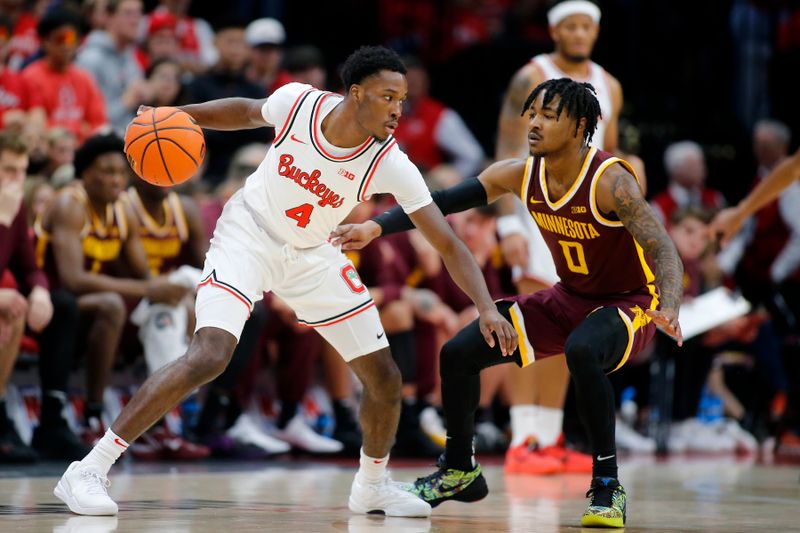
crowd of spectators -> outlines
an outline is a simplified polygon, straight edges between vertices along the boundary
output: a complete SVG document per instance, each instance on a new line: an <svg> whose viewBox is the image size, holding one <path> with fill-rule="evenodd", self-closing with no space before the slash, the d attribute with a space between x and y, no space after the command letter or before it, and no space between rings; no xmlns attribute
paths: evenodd
<svg viewBox="0 0 800 533"><path fill-rule="evenodd" d="M140 106L173 106L227 97L263 98L286 83L297 81L330 90L342 90L336 72L342 45L356 38L333 30L312 40L309 29L287 23L301 18L288 2L233 2L228 14L200 19L190 0L87 0L79 2L0 0L0 462L82 458L145 374L183 354L193 321L193 292L205 250L224 203L260 164L275 133L270 129L205 133L208 151L205 163L193 181L175 191L152 187L133 177L123 154L121 137ZM752 151L720 148L731 136L719 140L667 134L656 158L651 147L640 151L649 174L652 206L670 232L685 264L687 302L719 286L744 293L753 310L689 340L681 351L660 337L650 350L613 377L620 403L619 446L633 452L761 452L800 457L800 225L800 184L788 189L779 200L761 210L727 249L719 251L706 229L712 216L769 173L792 149L792 130L764 104L739 125L752 139ZM228 370L202 390L195 392L131 448L136 460L265 457L297 449L316 454L358 454L357 383L336 353L312 330L298 326L291 308L271 295L257 304ZM457 93L441 73L454 73L482 47L527 47L530 57L548 47L545 1L484 0L436 2L378 1L364 35L400 50L407 65L408 97L396 138L435 190L478 174L489 163L486 124L495 124L508 62L472 64L473 75L458 82L471 90ZM478 314L449 276L431 246L414 231L389 237L349 255L372 294L403 377L403 403L395 455L435 457L443 450L445 431L439 413L438 352L443 343ZM494 298L518 292L501 250L496 210L491 206L451 216L450 223L478 260ZM507 444L508 401L503 374L497 377L480 404L481 452L501 452ZM800 11L762 11L758 2L734 2L732 16L769 16L778 21L774 44L782 59L800 49L789 28L797 26ZM653 132L636 130L636 110L624 109L623 148L630 150ZM392 204L392 199L378 196L359 206L347 221L362 221ZM674 364L674 384L654 386L652 366ZM564 420L568 441L581 448L581 434L569 431L575 421ZM643 98L627 93L626 98L641 109ZM661 438L653 416L668 430ZM778 92L774 109L785 110ZM722 168L735 173L724 177L714 174Z"/></svg>

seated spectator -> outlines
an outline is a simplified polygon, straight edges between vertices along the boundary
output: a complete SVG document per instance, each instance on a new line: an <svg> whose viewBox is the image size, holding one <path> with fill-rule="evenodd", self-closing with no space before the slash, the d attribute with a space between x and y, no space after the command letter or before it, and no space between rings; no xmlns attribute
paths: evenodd
<svg viewBox="0 0 800 533"><path fill-rule="evenodd" d="M26 127L33 126L29 122L34 122L40 127L44 126L45 115L42 108L34 106L32 96L26 89L19 73L12 70L6 65L10 49L11 38L13 29L10 19L0 13L0 129L13 128L19 131Z"/></svg>
<svg viewBox="0 0 800 533"><path fill-rule="evenodd" d="M184 286L173 283L164 277L151 277L141 240L136 216L118 199L128 181L129 169L123 151L123 141L114 135L91 136L78 151L75 158L76 182L63 189L36 224L38 262L48 275L51 286L61 288L76 296L81 318L82 343L85 347L87 370L86 440L91 441L102 436L103 393L109 381L126 317L126 298L133 300L147 298L150 302L176 304L188 292ZM129 278L118 276L130 272Z"/></svg>
<svg viewBox="0 0 800 533"><path fill-rule="evenodd" d="M175 29L179 44L180 55L179 59L183 68L188 72L196 74L202 73L217 62L218 57L214 42L215 38L213 30L207 21L189 15L192 0L159 0L159 5L145 20L142 27L146 30L152 17L158 17L164 14L171 14L176 20Z"/></svg>
<svg viewBox="0 0 800 533"><path fill-rule="evenodd" d="M71 131L61 127L57 127L49 130L46 134L46 142L47 148L46 161L39 174L46 177L54 186L59 187L63 186L74 178L74 169L73 164L76 150L78 145L77 140Z"/></svg>
<svg viewBox="0 0 800 533"><path fill-rule="evenodd" d="M280 71L283 55L283 45L286 39L286 35L283 25L277 20L270 18L262 18L251 22L246 28L245 37L246 42L250 49L250 56L246 74L247 79L260 87L266 94L270 94L278 88L291 80Z"/></svg>
<svg viewBox="0 0 800 533"><path fill-rule="evenodd" d="M26 180L24 202L27 214L27 220L31 235L33 235L33 227L35 222L44 212L54 200L56 194L56 190L46 178L40 177L31 177Z"/></svg>
<svg viewBox="0 0 800 533"><path fill-rule="evenodd" d="M208 73L195 78L189 86L189 90L193 103L229 97L243 97L260 99L264 97L264 89L246 80L244 70L248 57L244 25L236 20L223 20L218 24L215 42L220 58ZM206 146L208 151L206 172L204 179L213 185L220 183L224 177L234 152L240 147L251 142L263 142L271 137L272 129L259 128L250 130L230 131L209 130L205 131Z"/></svg>
<svg viewBox="0 0 800 533"><path fill-rule="evenodd" d="M403 113L403 117L395 132L395 136L400 146L424 173L445 162L450 162L463 178L470 177L477 174L484 157L483 150L458 113L429 96L429 75L420 61L414 58L406 58L408 91Z"/></svg>
<svg viewBox="0 0 800 533"><path fill-rule="evenodd" d="M82 21L70 12L57 9L49 12L40 20L37 29L43 45L44 57L32 63L22 71L22 78L28 91L33 95L33 105L42 105L46 114L48 127L61 126L69 130L81 141L88 137L96 130L107 123L105 107L103 96L91 75L82 69L74 65L74 59L79 40L79 32Z"/></svg>
<svg viewBox="0 0 800 533"><path fill-rule="evenodd" d="M36 55L40 47L40 41L37 32L37 24L44 11L49 5L45 2L26 2L22 0L3 0L0 4L0 11L8 17L12 25L8 63L9 68L15 71L21 70L31 58Z"/></svg>
<svg viewBox="0 0 800 533"><path fill-rule="evenodd" d="M304 45L290 48L286 53L283 64L284 66L284 73L276 83L282 83L297 82L311 85L323 90L327 88L327 73L322 52L317 47L310 45ZM276 84L273 90L279 88Z"/></svg>
<svg viewBox="0 0 800 533"><path fill-rule="evenodd" d="M681 208L693 207L708 210L718 210L725 206L725 199L719 191L705 187L707 172L705 158L701 147L693 141L681 141L668 146L664 154L664 166L668 175L669 182L667 189L656 195L651 202L654 211L668 229L675 211Z"/></svg>
<svg viewBox="0 0 800 533"><path fill-rule="evenodd" d="M108 119L116 134L123 135L128 124L135 115L142 93L145 89L142 70L134 56L138 27L142 18L142 0L109 0L105 6L108 14L105 30L94 30L87 37L77 56L75 64L91 74L103 95Z"/></svg>
<svg viewBox="0 0 800 533"><path fill-rule="evenodd" d="M180 43L177 34L177 18L170 13L157 11L150 15L147 20L145 36L142 43L136 50L136 57L142 70L147 71L152 64L160 60L171 60L180 65L183 71Z"/></svg>
<svg viewBox="0 0 800 533"><path fill-rule="evenodd" d="M19 281L21 291L0 280L0 463L15 462L28 462L36 460L37 454L22 441L7 413L5 399L6 386L18 354L22 335L26 326L36 333L42 331L50 321L53 311L46 277L36 265L23 201L23 186L28 162L26 146L16 137L9 133L0 133L0 278L8 268L15 279Z"/></svg>
<svg viewBox="0 0 800 533"><path fill-rule="evenodd" d="M189 102L188 88L182 83L182 71L180 66L176 61L169 59L160 59L152 63L146 74L147 89L144 94L145 98L139 103L153 107L166 106L176 106L185 104Z"/></svg>

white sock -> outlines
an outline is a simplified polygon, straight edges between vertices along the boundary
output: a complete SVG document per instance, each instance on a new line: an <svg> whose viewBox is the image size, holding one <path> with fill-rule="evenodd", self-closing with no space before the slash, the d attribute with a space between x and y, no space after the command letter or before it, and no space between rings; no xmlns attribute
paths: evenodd
<svg viewBox="0 0 800 533"><path fill-rule="evenodd" d="M537 436L541 447L548 447L556 444L562 431L563 417L563 410L547 407L539 406L539 417L537 429Z"/></svg>
<svg viewBox="0 0 800 533"><path fill-rule="evenodd" d="M366 484L373 484L379 482L385 478L387 465L389 458L389 454L382 458L375 458L367 456L362 448L360 452L360 464L359 469L356 475L360 482Z"/></svg>
<svg viewBox="0 0 800 533"><path fill-rule="evenodd" d="M125 450L128 448L129 444L119 437L109 428L104 435L81 462L82 464L95 466L101 471L103 475L107 475L111 467Z"/></svg>
<svg viewBox="0 0 800 533"><path fill-rule="evenodd" d="M510 408L512 439L510 445L512 447L518 446L524 443L530 437L535 437L538 441L537 429L538 427L540 407L534 404L524 404L522 405L515 405Z"/></svg>

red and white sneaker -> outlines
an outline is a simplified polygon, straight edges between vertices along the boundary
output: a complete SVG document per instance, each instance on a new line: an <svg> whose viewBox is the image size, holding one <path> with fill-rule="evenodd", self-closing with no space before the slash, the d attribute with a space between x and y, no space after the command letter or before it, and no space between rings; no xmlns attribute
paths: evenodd
<svg viewBox="0 0 800 533"><path fill-rule="evenodd" d="M529 438L525 443L509 448L506 453L504 471L509 474L548 475L560 473L564 471L564 461L545 454L538 447L538 445L533 438Z"/></svg>

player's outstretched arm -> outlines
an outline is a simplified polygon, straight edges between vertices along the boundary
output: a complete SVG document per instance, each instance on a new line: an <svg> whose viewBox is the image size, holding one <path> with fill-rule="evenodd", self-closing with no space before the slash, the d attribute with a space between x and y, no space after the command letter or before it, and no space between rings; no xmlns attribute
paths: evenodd
<svg viewBox="0 0 800 533"><path fill-rule="evenodd" d="M782 162L765 178L736 206L721 211L714 219L709 227L713 239L720 238L721 243L725 244L738 232L745 220L766 205L777 198L791 183L800 178L800 149L794 155Z"/></svg>
<svg viewBox="0 0 800 533"><path fill-rule="evenodd" d="M196 104L180 106L178 108L189 114L197 123L200 127L218 130L234 130L251 129L269 126L261 114L262 106L266 103L266 99L254 99L236 97L220 99Z"/></svg>
<svg viewBox="0 0 800 533"><path fill-rule="evenodd" d="M525 160L508 160L496 163L484 170L478 178L472 178L447 189L435 191L431 195L434 202L445 215L492 203L507 192L515 192L520 189L525 167ZM360 249L376 238L385 235L414 229L415 225L401 207L397 206L361 224L342 224L330 234L330 242L335 246L341 245L344 250Z"/></svg>
<svg viewBox="0 0 800 533"><path fill-rule="evenodd" d="M504 356L513 354L517 347L518 338L514 329L499 313L490 295L482 274L474 258L464 243L457 238L436 204L430 204L415 211L409 215L413 223L440 254L452 278L474 303L479 312L480 329L488 345L494 347L495 341L492 335L494 333L498 339L500 348Z"/></svg>
<svg viewBox="0 0 800 533"><path fill-rule="evenodd" d="M649 310L647 312L654 322L681 345L682 337L678 316L683 293L683 265L676 249L666 230L643 197L638 183L634 177L619 164L614 164L606 170L599 181L597 196L598 208L605 213L615 213L634 238L654 262L656 271L656 284L660 290L661 309L657 311Z"/></svg>

